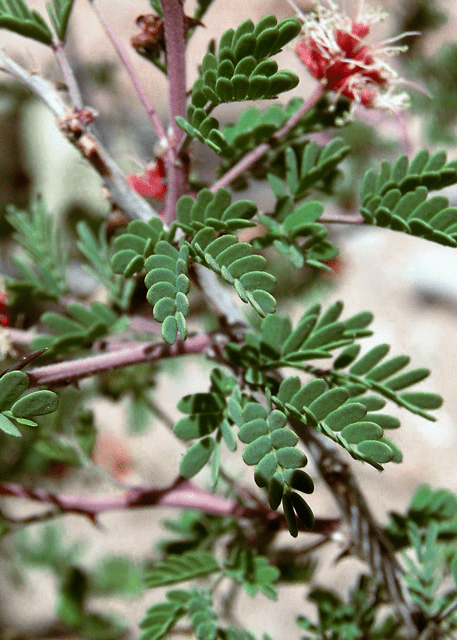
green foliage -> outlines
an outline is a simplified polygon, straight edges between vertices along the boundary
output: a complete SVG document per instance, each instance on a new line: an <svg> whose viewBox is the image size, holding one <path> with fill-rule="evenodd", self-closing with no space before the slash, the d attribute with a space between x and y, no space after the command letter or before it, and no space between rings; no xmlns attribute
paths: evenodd
<svg viewBox="0 0 457 640"><path fill-rule="evenodd" d="M449 572L449 567L453 568L454 585L457 585L457 560L457 555L454 544L449 555L442 545L438 544L438 536L439 528L436 522L431 522L423 533L415 523L408 522L408 535L414 554L413 558L408 553L403 553L403 560L407 569L405 576L411 598L427 616L433 619L445 621L441 626L444 637L457 630L457 587L444 591L443 587L447 583L446 578Z"/></svg>
<svg viewBox="0 0 457 640"><path fill-rule="evenodd" d="M195 590L188 591L180 590L174 590L166 593L167 601L154 605L148 609L146 616L140 623L140 627L144 629L138 640L158 640L166 636L183 616L188 616L197 640L215 640L218 631L216 617L213 607L211 595L206 589L201 591Z"/></svg>
<svg viewBox="0 0 457 640"><path fill-rule="evenodd" d="M268 232L255 240L255 245L263 247L273 245L280 254L287 255L296 268L301 268L305 264L322 269L329 270L325 262L335 257L338 252L337 246L327 240L328 231L325 226L317 222L324 210L322 203L309 201L295 209L295 204L306 197L311 189L323 187L335 178L338 164L344 159L350 149L341 138L335 138L322 149L313 141L308 142L296 152L293 147L287 147L284 152L285 164L285 184L278 176L272 173L268 174L270 186L276 198L276 205L273 214L259 216L259 221Z"/></svg>
<svg viewBox="0 0 457 640"><path fill-rule="evenodd" d="M146 273L144 280L148 290L146 299L153 308L153 318L162 324L162 338L169 344L175 344L178 334L183 341L187 336L186 318L189 312L189 303L187 297L190 285L187 275L189 258L189 247L182 241L178 249L164 238L163 223L156 217L147 222L136 220L128 224L127 231L114 240L115 252L112 259L113 270L117 273L122 273L127 278L145 269Z"/></svg>
<svg viewBox="0 0 457 640"><path fill-rule="evenodd" d="M220 570L219 564L213 555L204 551L191 551L178 555L170 555L164 560L154 565L153 569L148 572L145 577L145 582L148 587L168 586L174 584L203 577Z"/></svg>
<svg viewBox="0 0 457 640"><path fill-rule="evenodd" d="M126 279L143 270L145 260L154 253L154 248L158 241L164 237L163 222L158 218L153 218L147 222L139 220L131 221L128 225L126 231L114 239L113 245L114 249L114 253L111 260L111 265L114 272L119 274L123 274Z"/></svg>
<svg viewBox="0 0 457 640"><path fill-rule="evenodd" d="M0 428L3 432L13 436L20 437L21 433L15 424L15 422L21 425L30 426L37 426L34 418L41 415L45 415L53 412L57 409L58 401L58 397L54 392L46 390L35 391L25 395L22 394L27 390L29 381L27 374L21 371L10 371L0 376Z"/></svg>
<svg viewBox="0 0 457 640"><path fill-rule="evenodd" d="M197 0L197 5L195 9L194 16L195 19L201 20L211 5L211 4L214 0Z"/></svg>
<svg viewBox="0 0 457 640"><path fill-rule="evenodd" d="M298 531L294 514L296 513L305 528L311 529L314 522L312 511L304 500L293 489L309 494L313 492L315 486L310 476L300 468L307 465L307 456L297 448L298 436L287 426L287 417L285 413L276 409L267 411L261 404L252 401L245 403L239 394L234 394L229 403L229 417L239 426L238 439L247 445L243 451L243 459L246 464L255 467L254 478L257 485L266 489L270 507L275 510L282 504L286 514L287 507L293 504L294 509L289 509L290 516L286 520L291 534L296 536Z"/></svg>
<svg viewBox="0 0 457 640"><path fill-rule="evenodd" d="M6 278L7 288L13 292L29 296L35 296L41 299L58 301L61 295L67 292L67 281L68 255L62 250L59 233L52 217L47 211L42 199L38 198L31 205L30 212L19 210L12 206L8 207L7 221L15 229L14 238L24 250L27 256L33 263L33 267L18 257L13 257L21 278Z"/></svg>
<svg viewBox="0 0 457 640"><path fill-rule="evenodd" d="M195 199L190 196L182 196L177 202L177 222L179 226L188 235L193 236L197 232L209 228L214 229L215 232L232 232L236 230L256 226L252 219L257 214L257 206L251 200L239 200L232 203L230 190L221 187L214 195L209 189L201 189Z"/></svg>
<svg viewBox="0 0 457 640"><path fill-rule="evenodd" d="M338 248L332 243L327 240L328 232L325 226L317 222L323 212L324 206L319 202L309 201L294 209L292 198L286 196L279 199L277 205L274 216L259 216L259 221L267 232L254 240L254 246L264 247L272 245L279 254L288 256L291 263L295 268L302 268L305 263L309 266L329 271L332 270L324 263L338 255ZM305 242L301 242L303 238L307 238ZM272 182L275 176L270 176Z"/></svg>
<svg viewBox="0 0 457 640"><path fill-rule="evenodd" d="M377 173L370 169L363 179L361 211L366 223L388 228L424 238L437 243L453 247L457 247L457 208L448 206L448 200L442 195L427 199L429 191L443 188L457 182L457 165L455 161L446 162L446 153L438 152L430 156L427 150L422 150L409 162L406 155L399 156L392 166L385 160L381 166L381 170Z"/></svg>
<svg viewBox="0 0 457 640"><path fill-rule="evenodd" d="M287 191L276 182L270 179L270 185L277 198L283 198L288 192L294 203L306 198L311 188L316 188L320 183L333 177L338 166L350 151L350 147L346 145L342 138L334 137L325 147L321 147L313 141L307 142L297 155L291 147L286 150L286 175Z"/></svg>
<svg viewBox="0 0 457 640"><path fill-rule="evenodd" d="M274 583L278 580L280 573L278 569L270 564L266 557L257 555L253 549L242 549L240 548L235 550L224 566L224 573L235 581L240 583L249 596L254 597L259 591L272 600L276 600L278 596L276 587Z"/></svg>
<svg viewBox="0 0 457 640"><path fill-rule="evenodd" d="M320 379L313 380L307 383L302 387L298 377L289 377L282 381L276 396L272 397L273 402L287 415L300 421L318 430L346 449L353 458L359 460L367 462L376 468L382 471L382 465L396 458L397 448L383 437L383 429L378 423L367 419L368 408L361 402L351 399L349 390L341 386L329 389L324 380Z"/></svg>
<svg viewBox="0 0 457 640"><path fill-rule="evenodd" d="M0 0L0 27L38 41L46 45L52 45L53 41L52 34L48 26L40 13L35 10L30 10L23 0Z"/></svg>
<svg viewBox="0 0 457 640"><path fill-rule="evenodd" d="M85 257L89 264L84 266L85 270L106 288L109 302L125 312L129 307L135 283L127 281L115 274L123 272L117 271L111 266L111 255L110 248L106 239L106 226L101 224L97 237L85 221L79 221L76 227L78 237L77 246L79 250Z"/></svg>
<svg viewBox="0 0 457 640"><path fill-rule="evenodd" d="M241 345L230 343L225 350L232 363L243 367L245 380L251 384L264 384L266 380L266 372L282 366L287 366L308 371L315 370L304 362L321 358L330 358L336 349L348 346L348 352L344 351L339 355L338 368L350 362L349 356L355 349L354 341L373 334L368 328L374 318L370 312L361 312L344 320L340 319L343 309L343 303L338 301L322 312L321 305L313 305L306 310L294 329L289 318L278 314L268 316L262 321L259 332L250 331L247 335L246 344Z"/></svg>
<svg viewBox="0 0 457 640"><path fill-rule="evenodd" d="M178 409L187 415L176 422L173 429L174 436L186 441L199 438L185 453L180 464L180 474L187 478L194 477L204 466L213 456L213 463L211 468L212 484L216 484L219 474L219 454L221 442L232 452L236 450L236 439L233 428L227 417L227 398L231 393L234 386L233 379L224 375L220 370L214 369L211 375L211 387L209 393L199 393L185 396L178 402Z"/></svg>
<svg viewBox="0 0 457 640"><path fill-rule="evenodd" d="M55 335L39 335L32 340L32 348L36 350L46 349L45 357L53 357L57 354L90 346L95 341L112 333L123 330L127 327L127 318L121 318L104 304L95 301L88 306L75 302L68 303L66 310L68 315L64 315L53 311L45 312L41 317L41 323L48 327Z"/></svg>
<svg viewBox="0 0 457 640"><path fill-rule="evenodd" d="M234 531L238 531L237 521L233 518L209 515L193 509L189 509L181 512L178 518L173 520L168 519L163 521L163 527L174 535L172 538L161 539L159 547L162 552L168 554L181 554L191 550L204 549L212 549L221 535L225 535Z"/></svg>
<svg viewBox="0 0 457 640"><path fill-rule="evenodd" d="M276 301L270 292L276 284L276 279L272 275L265 271L266 260L262 255L254 254L251 244L244 242L239 242L234 235L228 234L216 237L215 231L211 228L206 228L197 233L191 244L196 261L213 271L234 287L238 295L243 302L250 304L262 318L276 310Z"/></svg>
<svg viewBox="0 0 457 640"><path fill-rule="evenodd" d="M361 350L360 340L371 335L372 313L361 312L344 319L341 301L326 308L311 303L295 325L287 315L276 314L275 277L266 269L266 258L255 251L272 248L299 269L308 266L313 279L339 251L329 238L324 212L325 200L334 195L350 209L358 181L352 174L363 171L378 139L358 127L335 138L329 130L346 124L350 100L325 94L308 109L301 98L260 109L250 106L223 128L212 114L221 103L273 99L298 85L296 74L280 70L273 58L303 30L299 20L266 15L255 25L250 18L209 44L190 94L185 117L175 119L186 135L176 154L186 171L178 173L168 156L166 177L168 194L167 219L133 220L109 242L105 224L95 231L84 221L77 222L77 245L86 269L103 286L106 305L76 296L67 284L68 257L41 199L34 202L28 212L10 209L8 218L26 258L15 258L18 276L7 278L8 290L29 301L49 333L30 336L21 329L38 323L29 308L23 325L16 311L20 304L1 295L2 324L16 323L1 335L4 359L26 357L0 375L0 455L3 493L47 503L47 510L20 519L0 509L0 535L12 534L29 524L73 511L94 520L108 508L189 504L217 486L220 496L201 507L218 516L190 509L165 522L166 537L157 545L161 559L144 567L121 556L104 556L92 566L82 562L80 548L63 542L62 531L46 527L1 548L2 561L19 581L27 568L51 569L56 587L58 632L91 640L111 640L133 634L114 618L91 610L93 598L116 595L136 598L146 588L176 587L149 608L141 624L140 640L159 640L186 633L197 640L256 640L248 630L223 625L219 619L231 620L237 592L277 599L279 582L310 582L315 566L314 549L334 542L333 531L341 525L338 515L315 519L307 497L315 491L306 456L312 456L343 513L350 513L350 539L341 557L356 553L368 560L372 576L362 576L345 597L311 583L308 599L318 611L312 620L298 618L304 640L404 640L411 637L451 637L457 629L457 498L447 490L420 486L405 514L392 513L383 538L335 442L355 460L382 470L386 462L400 462L403 454L384 433L401 426L398 417L381 412L389 401L431 421L442 397L416 387L431 373L425 368L411 368L408 355L390 356L387 343ZM187 338L189 312L190 281L196 282L195 307L211 298L193 331L206 331L212 345L203 353L219 366L211 371L209 391L182 396L177 405L183 416L174 423L173 436L189 444L169 488L116 486L123 494L113 498L72 496L40 490L40 472L47 486L73 465L81 475L94 471L97 433L94 417L81 398L92 402L100 394L114 401L130 400L138 433L154 413L168 427L173 421L151 395L161 363L156 361L115 373L108 369L78 390L67 386L57 411L57 395L51 390L28 391L29 377L21 369L34 360L33 349L45 349L54 362L45 368L50 380L68 352L81 356L92 347L85 374L89 377L103 349L118 346L104 338L125 329L136 349L127 351L125 362L151 340L150 319L140 328L146 300L168 346ZM448 162L444 153L421 151L410 161L405 154L364 175L360 207L365 224L390 228L449 246L457 247L457 210L441 195L429 196L429 192L457 184L457 161ZM0 26L61 50L74 0L48 0L47 9L53 30L21 0L0 0ZM140 17L132 46L164 72L176 53L165 41L174 25L164 25L161 0L148 0L156 15ZM206 286L200 266L211 270L257 312L250 327L217 307L218 280L202 295L197 288ZM445 114L444 126L454 122L452 87L454 48L449 47L441 75L432 63L427 72L437 77L440 106L435 123ZM217 190L200 174L188 147L195 137L220 155L213 172L228 186ZM233 192L245 188L251 178L261 180L274 201L271 211L259 213L256 202L234 199ZM194 19L185 15L185 39L189 38L213 0L193 2ZM255 487L244 486L232 472L235 453L252 471ZM440 14L416 0L413 21L439 21ZM356 152L347 186L340 190L341 165L353 145ZM306 531L312 541L289 547L281 547L285 525L293 538ZM181 356L190 351L181 341L174 348L161 350L160 357ZM171 95L185 86L182 72L170 73ZM206 488L188 481L202 470ZM258 227L249 243L237 232ZM290 281L279 282L291 302ZM35 417L53 413L36 429ZM311 429L333 441L330 448ZM13 484L23 477L30 489ZM30 371L30 380L40 380L39 372ZM299 440L309 445L305 456Z"/></svg>
<svg viewBox="0 0 457 640"><path fill-rule="evenodd" d="M180 590L174 590L166 594L167 600L154 605L148 608L145 616L141 621L139 626L143 630L139 637L139 640L159 640L166 637L180 619L186 615L189 595L186 591Z"/></svg>
<svg viewBox="0 0 457 640"><path fill-rule="evenodd" d="M189 303L187 297L190 285L187 275L189 258L189 251L186 244L181 243L179 250L163 239L154 246L154 254L147 258L145 265L146 272L145 284L148 289L147 300L153 308L154 319L162 324L162 336L165 342L173 345L179 332L180 339L185 340L187 336L187 329L185 319L189 313Z"/></svg>
<svg viewBox="0 0 457 640"><path fill-rule="evenodd" d="M52 5L49 1L46 6L48 13L54 29L60 41L64 42L65 40L68 23L73 6L74 0L52 0Z"/></svg>
<svg viewBox="0 0 457 640"><path fill-rule="evenodd" d="M403 391L425 379L431 374L427 368L420 368L403 371L410 361L409 356L401 355L386 359L391 347L385 343L374 347L357 359L359 348L348 349L341 353L334 363L334 370L329 373L329 379L336 384L348 384L352 396L358 396L369 390L374 392L415 414L429 420L437 420L428 411L438 409L442 404L442 398L438 394L422 391ZM342 369L350 365L348 373L343 373Z"/></svg>
<svg viewBox="0 0 457 640"><path fill-rule="evenodd" d="M255 177L264 178L267 172L263 165L272 165L276 172L280 170L278 156L282 158L284 147L288 142L293 146L299 147L303 142L303 136L326 127L333 127L341 125L347 116L348 108L348 101L344 98L340 98L334 103L329 101L329 97L323 96L313 107L306 111L286 135L277 141L272 138L303 105L303 99L296 97L292 98L286 105L274 104L262 111L253 106L243 111L236 122L223 127L222 132L227 144L222 148L222 156L228 160L223 161L219 170L221 175L246 153L260 144L267 142L271 143L271 149L266 152L267 160L262 162L262 169L258 163L248 169Z"/></svg>
<svg viewBox="0 0 457 640"><path fill-rule="evenodd" d="M397 551L411 545L408 527L412 524L424 531L431 525L438 525L438 531L437 535L438 541L446 542L452 544L457 540L457 497L446 489L439 489L433 490L427 485L420 485L415 492L405 515L390 511L390 521L384 533Z"/></svg>
<svg viewBox="0 0 457 640"><path fill-rule="evenodd" d="M256 25L249 19L240 24L236 30L230 29L224 32L220 40L217 56L209 50L205 55L201 67L201 75L194 83L191 95L191 102L188 106L185 119L181 117L176 118L177 125L190 136L196 137L220 154L228 144L219 130L219 121L208 114L218 104L244 100L270 99L275 97L280 93L293 89L299 82L298 77L290 71L278 71L278 64L270 58L277 53L289 42L298 35L301 27L299 22L293 18L287 18L279 22L271 15L266 15Z"/></svg>
<svg viewBox="0 0 457 640"><path fill-rule="evenodd" d="M187 591L182 589L175 589L166 593L166 601L150 606L139 626L143 630L138 640L158 640L169 637L178 621L187 616L196 640L215 640L219 638L226 640L255 640L254 636L246 630L239 630L232 627L224 628L219 627L211 593L208 589L197 590L193 589ZM256 562L250 568L251 576L259 579L259 584L266 586L268 572L273 573L275 569L262 562ZM233 568L234 578L242 583L246 588L249 583L249 577L246 571L240 573ZM263 640L272 640L265 634ZM250 595L254 595L255 591L250 588Z"/></svg>
<svg viewBox="0 0 457 640"><path fill-rule="evenodd" d="M377 612L383 601L382 589L376 583L366 575L362 575L359 579L356 587L351 590L348 601L344 602L334 591L318 587L312 589L308 596L308 600L316 606L318 615L317 623L302 616L297 617L297 625L306 632L301 640L322 640L322 638L332 638L332 640L357 640L363 638L370 638L370 640L384 640L388 637L392 640L405 640L409 637L402 632L402 624L395 615L388 614L381 620L377 620Z"/></svg>

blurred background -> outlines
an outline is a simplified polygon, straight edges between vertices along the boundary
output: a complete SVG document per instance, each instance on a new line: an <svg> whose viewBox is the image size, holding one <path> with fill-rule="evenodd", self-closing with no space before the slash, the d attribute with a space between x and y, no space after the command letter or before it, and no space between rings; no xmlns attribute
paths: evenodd
<svg viewBox="0 0 457 640"><path fill-rule="evenodd" d="M333 224L331 238L341 249L330 275L306 269L281 273L290 285L279 307L297 319L309 303L344 300L346 315L369 309L375 314L373 345L384 341L392 345L391 354L407 353L415 367L428 367L433 371L425 386L446 399L436 424L397 410L403 426L393 437L404 453L403 464L389 467L381 474L366 465L353 465L377 517L383 522L389 510L403 511L420 482L457 491L457 401L455 366L457 358L457 253L452 249L386 230ZM92 579L91 603L97 611L109 612L109 617L84 638L138 637L135 626L147 607L163 594L142 591L141 573L145 563L157 556L156 540L164 533L161 521L176 515L168 509L104 514L97 528L79 516L68 516L55 522L34 525L0 539L0 639L57 638L67 635L55 615L65 595L64 579L84 582L80 575L68 574L68 568L76 565ZM68 246L75 293L90 301L99 295L93 281L83 273L74 243L76 222L84 219L96 232L109 215L109 204L103 196L100 179L61 135L47 110L4 73L0 72L0 272L14 277L12 230L6 219L8 204L26 210L39 194L62 230L63 243ZM182 394L207 390L209 364L195 357L162 364L156 381L157 366L140 367L121 378L101 380L95 390L103 395L94 403L94 383L82 383L81 390L98 431L93 458L110 477L129 484L165 485L174 479L182 450L166 426L180 416L175 406ZM411 89L412 109L404 115L410 155L425 146L431 150L446 149L449 159L456 159L457 89L456 4L450 0L401 0L380 2L389 13L388 19L373 29L372 42L381 41L406 31L420 31L423 35L406 38L410 50L393 61L400 75L423 88L431 95ZM67 52L82 89L85 104L99 111L94 130L126 173L141 172L141 166L154 158L157 141L133 88L88 2L77 0L71 20ZM326 205L329 211L357 212L360 181L369 161L375 163L403 152L402 124L391 115L360 110L353 121L337 131L353 148L344 165L345 180ZM1 481L20 481L67 493L105 493L119 489L83 470L32 452L31 442L12 445L0 434ZM189 88L196 76L195 62L201 60L210 38L218 39L226 28L273 12L280 19L292 13L285 0L215 0L203 19L206 28L197 29L190 43L187 67ZM129 47L130 38L137 33L136 17L151 11L147 0L99 0L98 5L126 48L163 122L167 123L165 81L161 73ZM255 633L268 632L277 640L299 634L287 622L303 609L303 591L293 586L285 586L277 603L239 598L235 606L239 620ZM30 70L58 84L63 79L54 60L45 46L1 30L0 45L9 55ZM316 578L324 583L331 571L332 583L344 589L361 565L347 560L334 564L340 549L335 545L327 554ZM306 98L316 84L290 48L278 58L279 66L295 71L302 78L295 95ZM213 153L195 142L192 172L201 180L212 181ZM338 512L326 490L319 482L310 504L318 517L334 517ZM11 516L23 517L41 512L39 506L3 498L0 508ZM252 183L239 197L251 197L266 211L273 201L263 183ZM36 320L32 310L19 307L11 310L18 327L25 328ZM221 106L217 115L224 124L234 120L242 108ZM143 397L130 392L135 380L145 379ZM457 204L456 186L444 191L452 206ZM77 392L72 387L64 391L66 405L72 404ZM45 2L29 0L29 6L44 12ZM128 634L118 632L125 622L131 626ZM244 468L230 470L243 479ZM186 13L192 14L193 3L186 1ZM126 555L137 561L133 568L125 559ZM146 419L151 405L156 418ZM310 3L301 2L303 12L311 8Z"/></svg>

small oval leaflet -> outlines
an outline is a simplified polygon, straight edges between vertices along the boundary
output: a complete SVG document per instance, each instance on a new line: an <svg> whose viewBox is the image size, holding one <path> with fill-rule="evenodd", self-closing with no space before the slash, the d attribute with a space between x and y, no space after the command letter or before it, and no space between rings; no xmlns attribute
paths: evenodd
<svg viewBox="0 0 457 640"><path fill-rule="evenodd" d="M264 435L259 437L253 442L247 445L242 454L243 459L247 465L253 465L258 464L263 457L269 453L271 446L270 439L268 435Z"/></svg>
<svg viewBox="0 0 457 640"><path fill-rule="evenodd" d="M21 437L21 432L17 428L4 414L0 413L0 430L9 435L17 437Z"/></svg>
<svg viewBox="0 0 457 640"><path fill-rule="evenodd" d="M305 466L307 462L307 458L305 454L299 450L293 447L284 447L286 448L279 449L276 453L276 458L278 463L286 469L290 469L297 468Z"/></svg>
<svg viewBox="0 0 457 640"><path fill-rule="evenodd" d="M238 437L242 443L248 444L252 442L261 436L268 434L268 429L266 421L262 418L258 418L244 424L239 431Z"/></svg>
<svg viewBox="0 0 457 640"><path fill-rule="evenodd" d="M298 517L304 526L308 529L312 529L314 525L314 516L309 506L303 498L298 494L292 491L292 504Z"/></svg>
<svg viewBox="0 0 457 640"><path fill-rule="evenodd" d="M359 422L357 423L348 425L344 427L341 433L342 437L352 444L358 444L364 441L371 440L378 440L382 437L383 433L382 427L375 423L371 422Z"/></svg>
<svg viewBox="0 0 457 640"><path fill-rule="evenodd" d="M270 436L272 444L275 448L280 449L286 447L293 447L297 444L298 440L298 436L290 429L286 429L277 429L273 431Z"/></svg>
<svg viewBox="0 0 457 640"><path fill-rule="evenodd" d="M380 464L386 463L392 460L394 456L394 453L390 447L386 444L382 442L374 440L366 440L358 445L357 448L360 453L370 459L371 459Z"/></svg>
<svg viewBox="0 0 457 640"><path fill-rule="evenodd" d="M312 478L306 472L301 469L295 469L292 473L289 480L289 484L292 488L307 494L313 493L314 489L314 484Z"/></svg>
<svg viewBox="0 0 457 640"><path fill-rule="evenodd" d="M269 484L268 491L268 501L271 509L276 510L281 503L284 491L284 484L282 479L279 474L274 474L274 475Z"/></svg>
<svg viewBox="0 0 457 640"><path fill-rule="evenodd" d="M47 414L55 411L58 405L58 397L54 392L47 390L41 390L30 393L19 400L12 406L11 410L14 416L18 418L25 418Z"/></svg>
<svg viewBox="0 0 457 640"><path fill-rule="evenodd" d="M214 449L215 444L213 439L209 437L206 437L195 443L187 450L182 459L180 465L180 474L186 478L190 478L197 474L205 465L208 461Z"/></svg>
<svg viewBox="0 0 457 640"><path fill-rule="evenodd" d="M18 400L18 399L27 388L28 386L28 377L23 371L11 371L4 374L0 379L0 411L6 410L10 409L11 405Z"/></svg>
<svg viewBox="0 0 457 640"><path fill-rule="evenodd" d="M277 466L276 458L275 454L271 452L264 457L257 465L254 474L254 479L256 483L259 487L265 487L271 480L276 470Z"/></svg>

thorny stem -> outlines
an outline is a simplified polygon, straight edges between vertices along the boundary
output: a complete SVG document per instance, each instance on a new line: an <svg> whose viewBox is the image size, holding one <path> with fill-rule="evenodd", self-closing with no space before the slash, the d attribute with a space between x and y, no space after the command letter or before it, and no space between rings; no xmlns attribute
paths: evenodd
<svg viewBox="0 0 457 640"><path fill-rule="evenodd" d="M189 338L184 342L178 340L174 345L170 345L162 343L137 345L108 353L103 353L85 358L41 366L27 372L30 385L55 385L72 383L82 378L91 376L105 371L159 359L189 354L196 354L204 352L212 346L214 339L210 334L201 334ZM223 342L228 338L222 337Z"/></svg>
<svg viewBox="0 0 457 640"><path fill-rule="evenodd" d="M168 507L184 509L196 509L211 515L261 521L268 528L286 529L286 524L282 515L264 503L258 501L255 507L249 507L237 501L210 493L199 487L182 477L178 477L170 486L161 489L145 486L127 487L121 495L97 496L81 496L53 493L46 490L29 489L17 484L0 482L0 495L9 497L22 498L54 505L56 509L55 515L74 513L86 516L96 523L98 515L109 511L145 507ZM340 524L338 519L316 519L313 533L327 536ZM45 513L46 518L52 517L50 513Z"/></svg>
<svg viewBox="0 0 457 640"><path fill-rule="evenodd" d="M91 0L92 7L112 44L133 84L140 100L144 107L152 124L161 144L167 144L167 136L164 128L142 84L128 55L106 19L99 9L94 0Z"/></svg>
<svg viewBox="0 0 457 640"><path fill-rule="evenodd" d="M0 483L0 495L34 500L39 502L53 504L57 509L59 513L79 513L95 520L97 516L105 512L132 508L160 506L186 509L190 508L197 509L209 514L223 516L231 516L239 518L258 519L269 521L280 520L281 516L264 505L253 508L245 506L236 501L212 494L198 487L180 476L171 486L161 489L141 486L130 488L121 495L100 497L57 494L44 490L27 489L19 485L7 483Z"/></svg>
<svg viewBox="0 0 457 640"><path fill-rule="evenodd" d="M10 74L30 90L57 117L59 128L68 140L78 148L83 155L101 176L115 205L128 216L133 219L139 218L147 221L157 213L143 198L130 188L123 174L113 159L107 152L93 133L89 133L86 127L77 120L77 114L68 111L68 107L62 100L56 90L45 80L37 75L31 74L11 59L0 48L0 69Z"/></svg>
<svg viewBox="0 0 457 640"><path fill-rule="evenodd" d="M282 128L272 135L269 141L259 145L243 158L223 176L211 186L210 190L213 194L220 188L229 184L236 178L257 161L269 150L271 144L279 141L298 123L301 118L311 107L315 105L325 90L322 85L318 84L309 98L300 108L297 112L292 115Z"/></svg>
<svg viewBox="0 0 457 640"><path fill-rule="evenodd" d="M172 140L168 147L166 164L167 186L167 191L164 220L169 225L176 217L176 201L187 192L188 183L187 168L182 156L178 155L177 151L185 134L178 126L175 121L176 116L185 117L186 107L186 45L184 19L182 0L162 0L162 8L165 32L167 65L169 84L169 110L172 132Z"/></svg>
<svg viewBox="0 0 457 640"><path fill-rule="evenodd" d="M60 68L73 106L77 109L82 109L84 105L81 93L76 79L65 52L63 42L58 42L51 47L53 51Z"/></svg>

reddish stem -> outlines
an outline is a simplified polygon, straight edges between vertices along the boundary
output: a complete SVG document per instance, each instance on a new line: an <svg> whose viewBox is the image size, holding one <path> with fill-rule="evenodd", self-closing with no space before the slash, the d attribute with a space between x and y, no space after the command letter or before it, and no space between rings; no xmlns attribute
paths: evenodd
<svg viewBox="0 0 457 640"><path fill-rule="evenodd" d="M188 354L202 353L212 345L213 340L211 336L206 334L189 337L185 342L179 341L172 345L162 343L156 344L142 344L124 348L114 352L100 354L84 358L38 367L27 372L30 385L41 385L64 384L70 383L82 378L94 375L109 370L149 361Z"/></svg>
<svg viewBox="0 0 457 640"><path fill-rule="evenodd" d="M268 142L261 144L244 157L216 182L212 186L210 190L214 193L220 188L229 184L242 173L251 166L265 154L269 149L272 143L280 141L298 122L302 117L320 98L324 90L321 84L318 84L316 88L308 99L297 112L292 115L282 128L273 135Z"/></svg>
<svg viewBox="0 0 457 640"><path fill-rule="evenodd" d="M109 24L94 2L92 2L93 8L99 20L112 44L129 76L155 130L160 142L166 142L167 138L165 130L135 70L128 55L124 50L119 40Z"/></svg>
<svg viewBox="0 0 457 640"><path fill-rule="evenodd" d="M28 489L12 483L0 483L0 495L19 498L23 498L54 505L60 514L69 513L77 513L85 516L94 521L101 514L109 511L145 507L168 507L186 509L196 509L211 515L257 520L271 526L275 523L278 528L285 529L286 525L282 514L272 510L265 504L260 502L254 507L245 506L235 500L212 494L200 488L182 477L178 477L176 481L171 485L162 489L141 486L128 488L126 492L117 496L78 496L52 493L46 490L36 489ZM317 519L312 533L328 535L340 525L339 519ZM47 519L51 514L46 514Z"/></svg>
<svg viewBox="0 0 457 640"><path fill-rule="evenodd" d="M172 140L168 147L166 164L167 184L167 193L164 217L165 222L169 224L176 218L176 201L187 191L188 183L187 168L186 164L176 151L180 146L184 133L177 125L175 121L176 116L185 117L186 109L186 61L185 57L186 49L183 5L181 0L162 0L162 6L165 34L168 76L169 80L169 109L172 131Z"/></svg>

